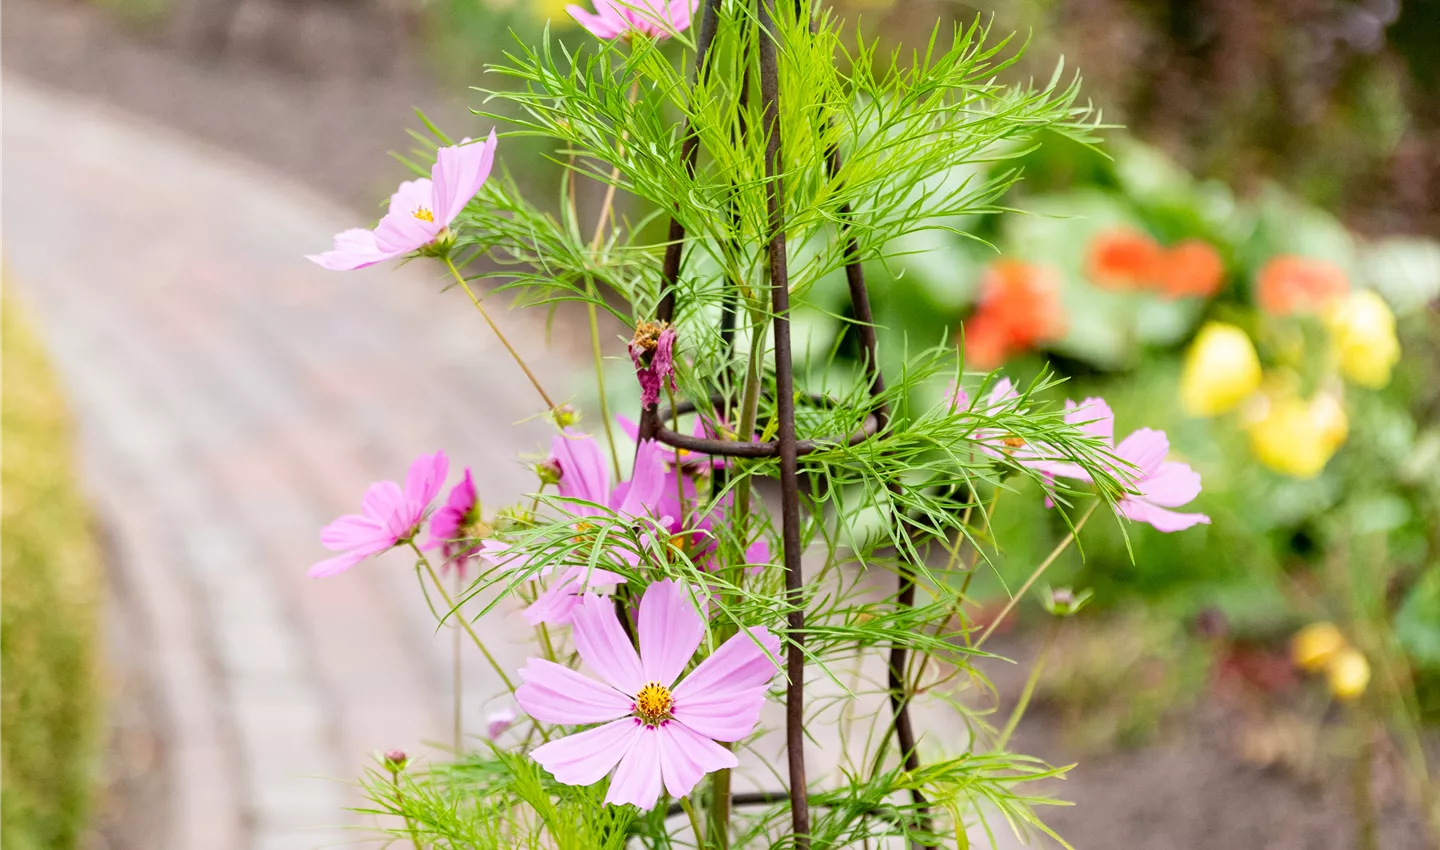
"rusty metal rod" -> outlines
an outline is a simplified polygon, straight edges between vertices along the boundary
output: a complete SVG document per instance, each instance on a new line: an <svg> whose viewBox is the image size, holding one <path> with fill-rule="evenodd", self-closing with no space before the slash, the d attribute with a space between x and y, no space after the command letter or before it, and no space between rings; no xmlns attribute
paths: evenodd
<svg viewBox="0 0 1440 850"><path fill-rule="evenodd" d="M810 848L810 817L804 747L804 641L805 617L803 598L793 362L789 315L790 308L781 153L782 149L779 104L778 33L774 19L773 0L756 0L757 45L764 131L766 135L765 166L770 238L768 252L776 378L776 398L780 471L783 557L787 598L789 604L786 661L786 730L788 775L794 848L801 850Z"/></svg>

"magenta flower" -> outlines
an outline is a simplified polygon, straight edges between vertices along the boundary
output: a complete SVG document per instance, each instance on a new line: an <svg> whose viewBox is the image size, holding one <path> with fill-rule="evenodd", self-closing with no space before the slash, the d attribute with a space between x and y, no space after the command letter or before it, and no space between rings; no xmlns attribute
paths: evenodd
<svg viewBox="0 0 1440 850"><path fill-rule="evenodd" d="M442 549L446 565L451 565L464 575L467 562L478 554L480 548L467 538L480 520L480 504L470 468L465 468L462 480L451 489L445 504L436 510L431 518L429 527L430 539L422 548L427 551Z"/></svg>
<svg viewBox="0 0 1440 850"><path fill-rule="evenodd" d="M326 269L341 271L358 269L424 249L442 236L458 215L485 183L492 168L497 139L493 129L485 142L462 144L439 148L430 177L403 182L392 196L387 213L373 231L357 228L336 234L334 250L306 257Z"/></svg>
<svg viewBox="0 0 1440 850"><path fill-rule="evenodd" d="M678 469L692 475L704 474L711 470L725 466L727 459L720 455L712 456L700 455L685 449L665 447L665 462L671 470ZM613 417L624 433L634 442L639 443L639 424L620 413ZM692 429L692 435L698 438L714 438L718 436L716 430L707 426L703 419L697 416Z"/></svg>
<svg viewBox="0 0 1440 850"><path fill-rule="evenodd" d="M1120 513L1133 521L1147 523L1160 532L1172 532L1186 529L1198 524L1209 524L1209 517L1201 513L1182 513L1170 509L1184 506L1198 496L1202 488L1200 476L1186 464L1165 459L1169 451L1168 437L1164 432L1143 428L1129 435L1116 449L1116 455L1139 469L1130 487L1139 495L1126 494L1116 505ZM1119 475L1125 478L1130 470L1121 469Z"/></svg>
<svg viewBox="0 0 1440 850"><path fill-rule="evenodd" d="M320 535L321 542L326 548L343 554L315 563L307 574L313 578L332 576L349 569L369 557L411 540L419 531L429 506L440 490L448 471L448 459L443 451L417 457L409 468L403 489L393 481L375 482L368 488L362 500L362 513L340 517L323 528Z"/></svg>
<svg viewBox="0 0 1440 850"><path fill-rule="evenodd" d="M596 593L600 587L625 583L626 579L617 573L599 568L592 569L586 565L577 565L569 569L521 613L532 626L537 626L541 623L563 625L570 623L575 609L587 593Z"/></svg>
<svg viewBox="0 0 1440 850"><path fill-rule="evenodd" d="M667 388L673 392L675 388L673 349L676 337L673 327L663 323L641 322L637 326L634 336L628 346L628 351L636 370L636 375L642 391L642 408L653 408L658 402L661 390Z"/></svg>
<svg viewBox="0 0 1440 850"><path fill-rule="evenodd" d="M577 5L567 6L567 12L583 27L598 38L609 40L620 38L629 38L635 33L662 39L682 32L690 26L694 0L593 0L596 12L592 13Z"/></svg>
<svg viewBox="0 0 1440 850"><path fill-rule="evenodd" d="M630 643L609 600L587 594L573 613L573 633L579 657L598 675L598 680L556 663L532 657L520 672L524 682L514 695L523 710L540 722L567 725L604 724L539 746L530 756L564 784L589 786L615 771L604 802L652 809L664 788L674 798L688 795L706 773L738 765L734 754L714 742L736 742L755 730L770 682L777 670L780 641L763 627L752 627L728 640L676 685L703 638L706 628L683 586L669 579L649 585L640 604L637 620L639 652Z"/></svg>

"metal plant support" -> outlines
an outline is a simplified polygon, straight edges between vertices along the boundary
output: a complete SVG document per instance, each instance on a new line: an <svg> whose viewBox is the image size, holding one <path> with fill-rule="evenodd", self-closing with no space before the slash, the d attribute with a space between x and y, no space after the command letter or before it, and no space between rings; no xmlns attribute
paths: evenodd
<svg viewBox="0 0 1440 850"><path fill-rule="evenodd" d="M890 410L879 400L860 432L820 441L797 441L794 377L783 187L780 175L782 143L779 121L780 88L773 0L756 0L757 45L762 113L767 141L765 159L769 237L767 252L772 304L776 386L777 435L774 441L736 441L690 436L665 427L662 422L695 410L693 402L681 402L672 410L661 411L656 405L641 409L639 438L652 439L669 446L711 456L780 459L781 523L785 585L790 606L785 668L788 681L785 700L789 795L795 846L808 849L811 825L804 754L804 661L805 615L801 599L803 582L798 458L822 444L854 444L885 437ZM839 236L845 247L848 288L872 398L884 393L885 382L878 363L876 334L859 248L847 221L850 209L842 206ZM902 643L894 642L888 657L888 685L895 737L906 771L919 769L904 673L908 652ZM662 268L661 290L655 318L660 322L673 322L686 236L684 225L672 217ZM719 25L719 0L704 0L697 40L696 78L707 73L706 62ZM896 605L913 607L915 592L912 567L901 564ZM682 143L682 160L689 174L694 175L700 139L686 125ZM725 343L733 344L734 310L728 298L721 330ZM832 176L840 174L842 156L837 145L828 149L826 167ZM922 821L928 821L927 803L919 789L911 790ZM736 795L734 802L769 802L770 796ZM747 85L742 83L739 105L743 114ZM808 396L812 401L824 404L824 399Z"/></svg>

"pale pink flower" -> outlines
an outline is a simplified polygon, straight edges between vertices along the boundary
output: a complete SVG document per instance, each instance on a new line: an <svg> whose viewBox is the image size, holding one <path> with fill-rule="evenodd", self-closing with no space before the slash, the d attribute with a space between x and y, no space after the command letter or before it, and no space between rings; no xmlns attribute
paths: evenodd
<svg viewBox="0 0 1440 850"><path fill-rule="evenodd" d="M349 569L365 559L411 540L419 531L429 506L440 490L448 471L448 459L443 451L418 457L409 468L403 489L393 481L376 482L368 488L362 500L362 513L340 517L323 528L320 535L322 546L343 554L318 562L311 567L308 574L314 578L334 575Z"/></svg>
<svg viewBox="0 0 1440 850"><path fill-rule="evenodd" d="M1182 513L1170 509L1184 506L1197 497L1202 490L1201 477L1186 464L1167 460L1169 442L1165 432L1142 428L1132 433L1120 443L1115 454L1138 469L1130 486L1138 495L1127 494L1116 504L1120 513L1133 521L1148 523L1160 532L1172 532L1186 529L1198 524L1210 524L1210 517L1200 513ZM1120 470L1119 475L1126 478L1130 470Z"/></svg>
<svg viewBox="0 0 1440 850"><path fill-rule="evenodd" d="M467 562L478 554L479 546L466 537L480 520L480 506L471 471L466 467L461 481L452 488L445 503L435 511L431 518L429 527L430 539L422 548L428 551L439 549L443 552L446 566L452 566L464 576Z"/></svg>
<svg viewBox="0 0 1440 850"><path fill-rule="evenodd" d="M675 685L705 636L705 625L683 586L669 579L649 585L640 604L637 619L639 653L628 639L610 600L587 594L572 615L576 650L598 679L552 662L532 657L520 672L524 682L514 696L524 711L542 723L566 725L604 724L539 746L530 756L563 784L589 786L615 771L604 801L610 804L633 804L645 811L654 807L663 789L676 799L688 795L706 773L737 766L735 754L714 742L737 742L753 732L777 666L780 641L763 627L751 627L731 638Z"/></svg>
<svg viewBox="0 0 1440 850"><path fill-rule="evenodd" d="M598 38L609 40L630 37L637 32L660 40L686 30L691 24L694 0L596 0L592 0L596 11L592 13L577 5L567 6L567 11L579 24Z"/></svg>
<svg viewBox="0 0 1440 850"><path fill-rule="evenodd" d="M374 231L356 227L336 235L333 250L306 258L329 270L354 270L421 250L438 239L485 183L492 169L497 138L493 129L485 142L462 144L439 148L430 177L403 182L391 198L388 211Z"/></svg>
<svg viewBox="0 0 1440 850"><path fill-rule="evenodd" d="M644 441L637 449L631 479L611 487L608 463L600 446L591 436L566 429L553 437L550 460L559 472L557 488L561 498L594 503L597 507L585 504L567 504L566 510L578 516L594 516L606 513L606 509L627 518L653 515L653 508L662 503L667 476L664 460L665 449L654 441Z"/></svg>

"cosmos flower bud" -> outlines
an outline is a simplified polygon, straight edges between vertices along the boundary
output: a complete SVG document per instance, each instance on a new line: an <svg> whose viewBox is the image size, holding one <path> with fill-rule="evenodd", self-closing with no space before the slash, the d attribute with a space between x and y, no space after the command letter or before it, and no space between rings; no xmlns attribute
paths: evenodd
<svg viewBox="0 0 1440 850"><path fill-rule="evenodd" d="M393 771L403 770L408 762L408 756L404 750L395 749L385 753L383 757L386 767Z"/></svg>
<svg viewBox="0 0 1440 850"><path fill-rule="evenodd" d="M1301 479L1313 478L1323 470L1348 435L1348 421L1338 399L1330 394L1323 393L1308 401L1289 395L1272 395L1263 407L1263 412L1249 427L1251 449L1256 458L1273 471Z"/></svg>
<svg viewBox="0 0 1440 850"><path fill-rule="evenodd" d="M1205 417L1216 416L1233 410L1259 387L1262 375L1258 356L1248 336L1239 327L1221 322L1208 322L1201 329L1186 354L1180 379L1180 395L1182 407L1190 416Z"/></svg>
<svg viewBox="0 0 1440 850"><path fill-rule="evenodd" d="M542 484L547 485L554 485L560 483L562 476L562 471L560 463L553 457L535 465L535 471Z"/></svg>
<svg viewBox="0 0 1440 850"><path fill-rule="evenodd" d="M563 429L575 425L579 420L579 413L571 404L561 404L553 409L551 412L552 417L557 427Z"/></svg>
<svg viewBox="0 0 1440 850"><path fill-rule="evenodd" d="M1347 648L1347 643L1340 631L1332 622L1322 621L1305 626L1292 637L1290 647L1292 661L1300 669L1310 673L1315 673L1327 667L1339 652Z"/></svg>
<svg viewBox="0 0 1440 850"><path fill-rule="evenodd" d="M486 717L486 737L493 741L499 738L515 721L517 717L515 710L505 707L489 713Z"/></svg>
<svg viewBox="0 0 1440 850"><path fill-rule="evenodd" d="M1355 649L1347 647L1336 654L1330 661L1326 670L1327 683L1331 692L1336 698L1347 701L1358 699L1366 691L1371 674L1370 666L1362 653Z"/></svg>
<svg viewBox="0 0 1440 850"><path fill-rule="evenodd" d="M1388 384L1394 366L1400 358L1400 346L1395 327L1395 318L1388 305L1377 292L1362 289L1332 304L1325 314L1325 323L1330 332L1338 353L1340 371L1347 380L1364 387L1379 389Z"/></svg>

